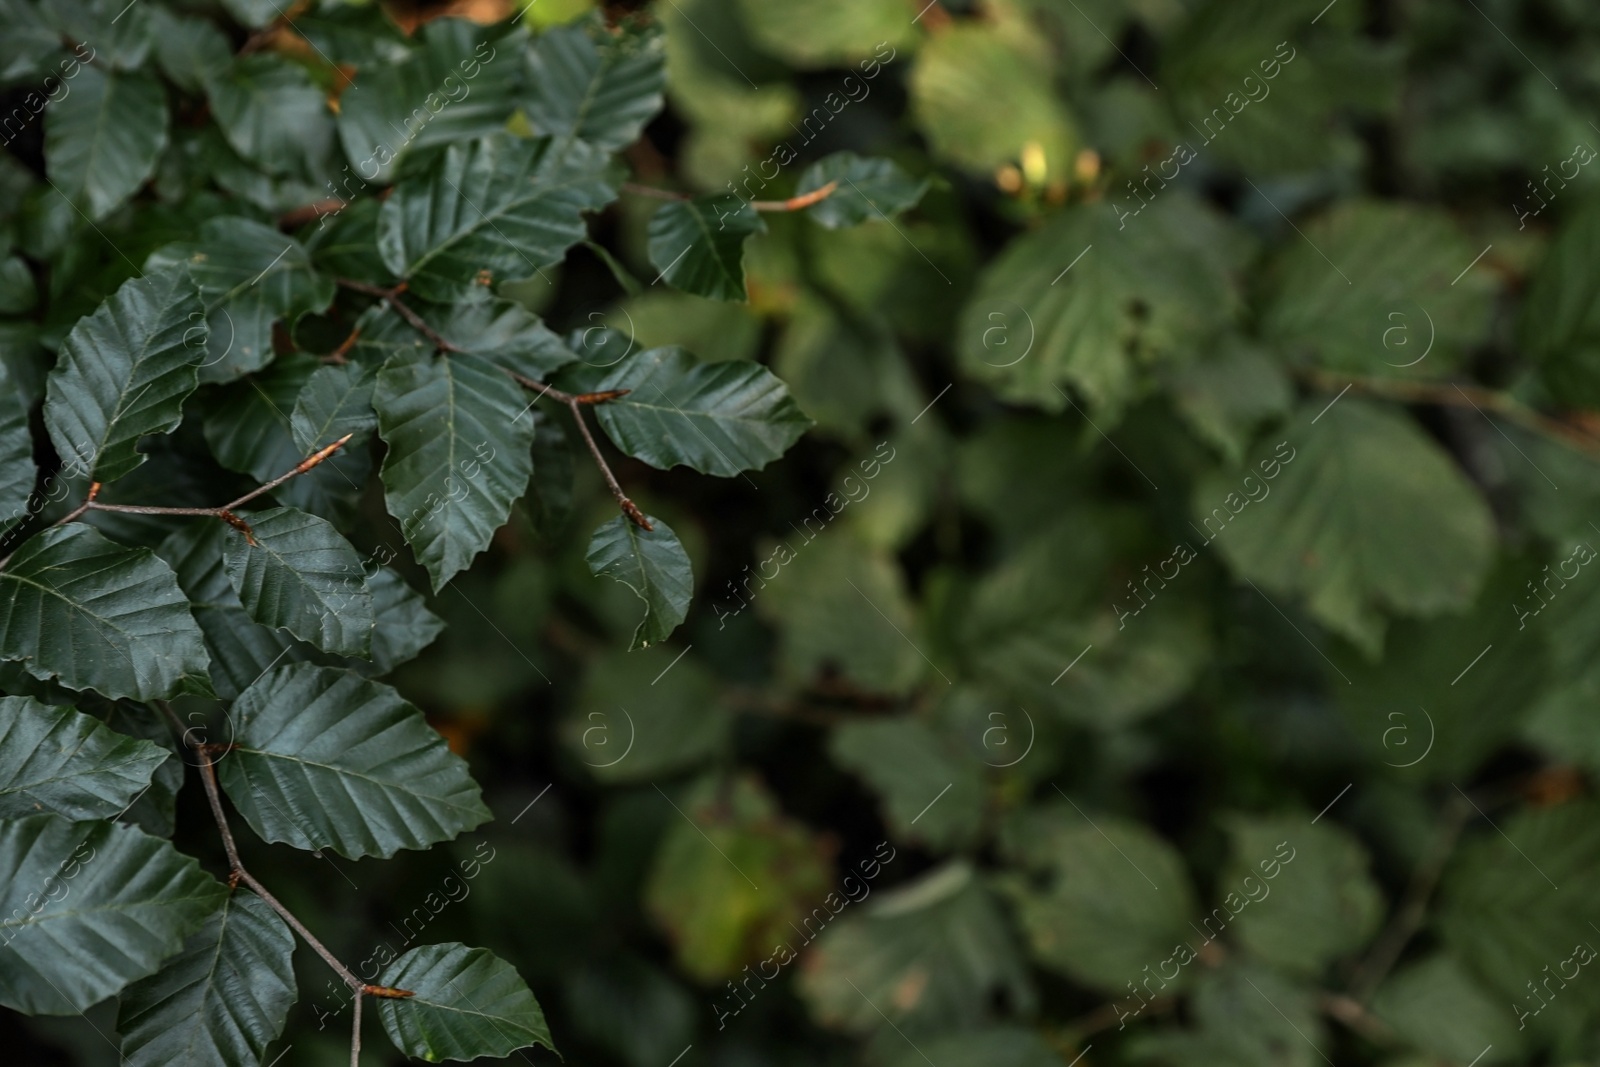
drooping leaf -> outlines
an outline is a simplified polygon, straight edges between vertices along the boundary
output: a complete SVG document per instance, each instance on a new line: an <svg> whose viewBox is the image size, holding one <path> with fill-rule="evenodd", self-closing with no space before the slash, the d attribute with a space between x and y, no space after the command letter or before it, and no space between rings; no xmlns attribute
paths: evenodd
<svg viewBox="0 0 1600 1067"><path fill-rule="evenodd" d="M1485 503L1441 449L1407 419L1349 396L1327 404L1317 400L1303 407L1277 444L1256 449L1252 468L1219 473L1198 483L1193 495L1194 514L1207 538L1236 574L1256 582L1268 594L1298 594L1306 597L1313 614L1373 655L1381 646L1384 608L1412 615L1429 616L1470 605L1485 575L1493 545L1493 523Z"/></svg>
<svg viewBox="0 0 1600 1067"><path fill-rule="evenodd" d="M87 64L74 75L70 91L47 109L45 121L47 175L58 191L95 221L103 218L131 197L151 175L168 140L169 114L162 84L149 74L109 71Z"/></svg>
<svg viewBox="0 0 1600 1067"><path fill-rule="evenodd" d="M0 658L21 661L25 670L36 679L56 679L71 690L91 689L107 697L166 698L181 692L209 693L206 675L208 658L200 633L171 569L149 550L118 546L87 526L77 523L45 530L22 544L0 575Z"/></svg>
<svg viewBox="0 0 1600 1067"><path fill-rule="evenodd" d="M416 994L402 1000L378 999L378 1011L388 1037L405 1054L433 1062L507 1056L513 1051L537 1044L555 1050L539 1004L514 968L485 949L452 943L418 947L400 957L383 972L379 983Z"/></svg>
<svg viewBox="0 0 1600 1067"><path fill-rule="evenodd" d="M295 322L301 315L326 309L334 298L334 281L317 273L305 248L294 238L264 224L242 217L211 218L202 224L198 240L166 245L147 259L147 270L185 264L205 303L204 359L198 361L202 381L225 381L266 366L273 356L272 325L279 321Z"/></svg>
<svg viewBox="0 0 1600 1067"><path fill-rule="evenodd" d="M596 417L614 443L625 452L661 470L682 464L700 472L725 477L760 468L783 455L813 423L794 402L783 382L760 364L739 360L700 364L682 348L666 347L642 351L606 369L580 368L562 380L583 391L628 390L627 395L596 406Z"/></svg>
<svg viewBox="0 0 1600 1067"><path fill-rule="evenodd" d="M747 298L743 259L745 238L766 231L766 225L749 203L735 196L723 194L715 196L667 202L650 219L648 251L651 264L660 272L658 279L680 290L713 299L741 301Z"/></svg>
<svg viewBox="0 0 1600 1067"><path fill-rule="evenodd" d="M9 369L0 362L0 534L28 517L30 500L38 473L33 458L33 442L28 419L28 406Z"/></svg>
<svg viewBox="0 0 1600 1067"><path fill-rule="evenodd" d="M297 993L292 964L295 937L280 917L256 895L240 887L187 939L180 954L165 963L160 971L129 986L120 997L117 1020L125 1064L129 1067L204 1067L219 1063L258 1063L268 1044L280 1034Z"/></svg>
<svg viewBox="0 0 1600 1067"><path fill-rule="evenodd" d="M182 947L184 938L219 906L227 891L168 842L123 825L103 821L73 822L52 813L0 821L0 1004L29 1014L62 1015L80 1012L155 970Z"/></svg>
<svg viewBox="0 0 1600 1067"><path fill-rule="evenodd" d="M645 615L633 633L631 648L640 649L665 640L686 616L693 591L693 579L691 563L676 535L662 520L647 516L654 529L645 531L626 516L619 515L596 529L589 543L586 559L593 575L609 577L627 586L644 602Z"/></svg>
<svg viewBox="0 0 1600 1067"><path fill-rule="evenodd" d="M43 421L63 462L80 467L92 481L109 482L128 473L145 461L136 444L146 434L171 432L181 420L183 402L197 385L197 369L205 351L196 345L204 312L194 285L180 267L128 280L90 316L79 321L63 343L60 359L47 380Z"/></svg>
<svg viewBox="0 0 1600 1067"><path fill-rule="evenodd" d="M420 711L403 700L392 688L343 671L302 664L272 670L243 693L233 707L235 746L217 765L222 785L242 815L261 838L306 849L330 848L351 859L374 854L386 858L401 849L424 848L467 831L491 818L464 763L427 724Z"/></svg>
<svg viewBox="0 0 1600 1067"><path fill-rule="evenodd" d="M374 399L381 435L388 447L381 471L388 512L398 521L419 562L429 571L436 592L487 546L494 533L508 518L512 504L525 492L530 476L534 426L519 387L501 370L477 356L459 353L446 357L395 360L379 374Z"/></svg>
<svg viewBox="0 0 1600 1067"><path fill-rule="evenodd" d="M401 181L384 203L379 220L379 249L387 266L420 297L442 303L487 297L490 286L508 280L527 278L560 261L568 248L586 235L583 213L601 208L617 195L606 176L607 154L581 142L558 142L548 138L521 140L502 135L454 145L424 174Z"/></svg>
<svg viewBox="0 0 1600 1067"><path fill-rule="evenodd" d="M155 771L168 757L167 751L147 741L125 736L70 708L49 706L30 697L0 697L0 818L13 818L48 811L73 820L117 817L148 786Z"/></svg>
<svg viewBox="0 0 1600 1067"><path fill-rule="evenodd" d="M538 133L576 137L606 150L617 151L637 139L642 128L663 107L664 71L664 36L657 25L624 24L618 33L609 31L600 17L594 15L542 34L528 52L530 94L524 104L530 123Z"/></svg>
<svg viewBox="0 0 1600 1067"><path fill-rule="evenodd" d="M809 216L824 227L835 229L892 217L916 205L928 188L928 179L915 180L891 160L862 157L847 151L832 154L811 165L801 174L796 191L797 198L816 191L833 182L836 188L823 200L805 209Z"/></svg>
<svg viewBox="0 0 1600 1067"><path fill-rule="evenodd" d="M228 538L224 548L224 566L245 610L260 624L284 630L329 652L349 656L366 656L371 648L375 609L364 582L361 560L349 543L325 520L288 507L240 515L252 529L254 545L242 535Z"/></svg>

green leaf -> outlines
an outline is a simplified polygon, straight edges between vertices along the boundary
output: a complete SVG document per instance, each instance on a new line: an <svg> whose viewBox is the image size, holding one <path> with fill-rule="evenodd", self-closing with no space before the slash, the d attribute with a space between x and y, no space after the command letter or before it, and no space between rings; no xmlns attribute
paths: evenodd
<svg viewBox="0 0 1600 1067"><path fill-rule="evenodd" d="M596 417L612 441L624 452L662 470L683 464L699 472L724 477L762 468L785 453L813 423L794 402L783 382L760 364L739 360L700 364L687 352L675 346L646 350L605 369L580 368L562 381L583 391L628 390L628 395L596 406Z"/></svg>
<svg viewBox="0 0 1600 1067"><path fill-rule="evenodd" d="M377 1008L386 1033L402 1053L434 1062L508 1056L513 1051L537 1044L555 1050L541 1009L530 990L512 966L485 949L452 943L418 947L403 955L381 974L380 984L412 991L416 995L402 1000L377 999Z"/></svg>
<svg viewBox="0 0 1600 1067"><path fill-rule="evenodd" d="M159 972L128 987L120 998L116 1029L122 1037L123 1062L129 1067L201 1067L221 1063L259 1063L268 1044L280 1035L297 994L292 964L295 937L280 917L255 894L237 888L185 943L181 953L166 963Z"/></svg>
<svg viewBox="0 0 1600 1067"><path fill-rule="evenodd" d="M204 19L177 15L162 7L153 6L150 13L153 43L157 62L163 74L178 87L189 92L203 92L212 81L229 68L233 56L228 40L218 28Z"/></svg>
<svg viewBox="0 0 1600 1067"><path fill-rule="evenodd" d="M222 7L237 21L243 26L251 28L261 27L266 25L282 15L281 0L222 0Z"/></svg>
<svg viewBox="0 0 1600 1067"><path fill-rule="evenodd" d="M23 315L32 310L38 303L38 292L34 277L26 262L20 256L11 255L0 258L0 314L11 316Z"/></svg>
<svg viewBox="0 0 1600 1067"><path fill-rule="evenodd" d="M663 204L651 218L648 229L648 252L651 263L660 273L657 278L680 290L713 299L742 301L747 298L743 259L745 238L753 234L766 232L766 225L749 203L735 196L725 194Z"/></svg>
<svg viewBox="0 0 1600 1067"><path fill-rule="evenodd" d="M346 154L355 163L340 180L348 187L353 175L363 183L388 184L393 181L400 161L416 150L498 133L507 127L527 78L520 60L526 34L520 31L491 40L493 31L462 19L444 18L424 23L418 35L421 45L402 61L362 64L354 90L342 95L337 127Z"/></svg>
<svg viewBox="0 0 1600 1067"><path fill-rule="evenodd" d="M435 640L445 627L445 622L428 610L422 595L413 590L401 576L391 568L381 566L366 582L371 597L376 624L372 632L371 662L374 673L382 675L413 659Z"/></svg>
<svg viewBox="0 0 1600 1067"><path fill-rule="evenodd" d="M1511 1015L1499 1000L1491 997L1456 959L1447 953L1436 953L1399 970L1380 987L1373 1000L1372 1012L1418 1049L1450 1062L1470 1063L1479 1056L1484 1064L1514 1062L1525 1056L1523 1041Z"/></svg>
<svg viewBox="0 0 1600 1067"><path fill-rule="evenodd" d="M663 107L665 78L664 36L657 24L625 22L613 33L597 13L569 25L542 33L528 53L530 95L523 104L529 121L538 133L577 138L614 152L637 140L643 128Z"/></svg>
<svg viewBox="0 0 1600 1067"><path fill-rule="evenodd" d="M4 697L0 699L0 818L14 818L46 810L73 820L117 817L151 784L152 777L169 753L156 745L117 733L89 716L64 707L53 707L29 697Z"/></svg>
<svg viewBox="0 0 1600 1067"><path fill-rule="evenodd" d="M1242 465L1247 451L1259 428L1289 414L1295 398L1288 375L1268 352L1231 336L1200 360L1175 369L1170 378L1173 401L1179 413L1199 438L1216 448L1231 465Z"/></svg>
<svg viewBox="0 0 1600 1067"><path fill-rule="evenodd" d="M942 740L930 727L916 720L896 719L867 722L848 722L834 729L829 741L829 753L835 764L863 778L881 798L886 822L898 840L923 843L942 852L974 842L984 815L983 779L979 767Z"/></svg>
<svg viewBox="0 0 1600 1067"><path fill-rule="evenodd" d="M1260 327L1262 337L1284 351L1312 353L1324 366L1349 373L1393 377L1438 377L1455 368L1469 351L1485 340L1495 287L1492 274L1476 270L1460 276L1478 251L1444 211L1364 202L1347 203L1304 227L1306 240L1287 244L1268 273Z"/></svg>
<svg viewBox="0 0 1600 1067"><path fill-rule="evenodd" d="M686 616L693 591L693 579L691 563L676 535L662 520L647 516L654 529L647 532L623 514L596 528L589 542L586 559L592 574L607 576L627 586L645 604L645 615L634 631L630 649L643 649L666 639Z"/></svg>
<svg viewBox="0 0 1600 1067"><path fill-rule="evenodd" d="M444 306L412 301L412 309L441 336L461 350L534 380L541 380L580 357L534 314L511 300L490 299L477 302ZM425 358L435 346L385 304L378 304L364 312L358 324L363 331L352 352L358 358L378 362L402 354Z"/></svg>
<svg viewBox="0 0 1600 1067"><path fill-rule="evenodd" d="M220 905L227 891L166 841L109 821L72 822L50 813L0 821L0 937L0 1004L27 1014L64 1015L80 1012L157 970L163 961L180 951L185 937Z"/></svg>
<svg viewBox="0 0 1600 1067"><path fill-rule="evenodd" d="M560 730L568 751L603 783L645 782L679 773L727 751L734 724L733 715L719 703L718 680L695 660L662 645L641 652L612 652L594 660L585 671L582 688Z"/></svg>
<svg viewBox="0 0 1600 1067"><path fill-rule="evenodd" d="M261 838L305 849L330 848L349 859L375 855L387 858L402 849L420 849L454 837L491 819L463 760L455 756L419 712L390 687L338 670L302 664L272 670L243 693L233 707L235 746L217 766L222 785L242 815Z"/></svg>
<svg viewBox="0 0 1600 1067"><path fill-rule="evenodd" d="M1331 405L1320 399L1304 406L1270 453L1264 444L1254 452L1255 465L1242 471L1219 472L1199 482L1192 497L1195 519L1235 574L1258 583L1267 593L1304 595L1313 615L1375 656L1382 643L1384 609L1426 617L1469 606L1482 583L1494 545L1494 526L1486 505L1446 454L1405 417L1349 396Z"/></svg>
<svg viewBox="0 0 1600 1067"><path fill-rule="evenodd" d="M818 223L830 229L853 226L868 221L888 218L916 206L927 189L930 181L914 179L893 162L886 159L864 158L847 151L832 154L809 166L801 175L795 196L805 196L833 182L837 187L825 199L806 208L808 215Z"/></svg>
<svg viewBox="0 0 1600 1067"><path fill-rule="evenodd" d="M1384 909L1381 892L1369 873L1367 851L1355 837L1332 822L1317 824L1300 815L1237 817L1225 822L1231 841L1231 859L1219 882L1230 890L1212 914L1220 919L1233 918L1230 930L1244 948L1265 962L1312 978L1334 960L1361 947L1376 930Z"/></svg>
<svg viewBox="0 0 1600 1067"><path fill-rule="evenodd" d="M1217 216L1177 193L1167 193L1139 217L1119 220L1115 209L1104 203L1068 207L1041 229L1010 244L986 269L962 313L955 344L963 369L1007 399L1059 411L1068 405L1064 387L1077 389L1096 405L1119 411L1137 394L1146 365L1178 362L1200 351L1206 336L1231 322L1242 303L1232 270L1237 239Z"/></svg>
<svg viewBox="0 0 1600 1067"><path fill-rule="evenodd" d="M22 544L0 575L0 659L23 661L23 668L36 679L56 679L71 690L91 689L107 697L166 698L181 692L209 693L206 675L208 658L199 631L171 569L147 549L123 548L80 523L45 530Z"/></svg>
<svg viewBox="0 0 1600 1067"><path fill-rule="evenodd" d="M847 65L876 55L883 63L893 59L896 46L904 46L916 40L915 27L898 0L739 0L737 6L755 45L800 69ZM845 98L836 91L828 98L843 102ZM837 112L833 105L824 100L824 106Z"/></svg>
<svg viewBox="0 0 1600 1067"><path fill-rule="evenodd" d="M989 1018L1001 999L1013 1010L1030 1013L1036 999L1025 963L997 903L967 862L959 859L886 892L860 912L853 908L820 932L808 921L805 936L817 942L797 980L801 997L822 1024L856 1033L869 1033L889 1024L911 1032L969 1028ZM877 856L886 866L896 855L882 856L881 846Z"/></svg>
<svg viewBox="0 0 1600 1067"><path fill-rule="evenodd" d="M225 72L208 80L207 87L211 107L222 133L238 155L270 174L286 174L310 170L312 164L329 159L334 129L325 94L312 81L305 67L273 53L255 53L237 57Z"/></svg>
<svg viewBox="0 0 1600 1067"><path fill-rule="evenodd" d="M560 535L570 519L573 508L573 482L574 474L573 445L563 423L550 413L536 409L532 413L535 420L535 437L532 456L534 468L524 506L537 531L545 539L553 539Z"/></svg>
<svg viewBox="0 0 1600 1067"><path fill-rule="evenodd" d="M245 610L260 624L284 630L330 653L364 657L371 649L375 607L364 583L361 559L347 541L325 520L291 508L278 508L239 516L252 528L255 545L242 536L228 537L224 547L224 566Z"/></svg>
<svg viewBox="0 0 1600 1067"><path fill-rule="evenodd" d="M1203 1067L1313 1067L1326 1061L1328 1041L1322 1025L1314 992L1289 980L1276 971L1248 963L1230 962L1219 970L1199 974L1192 1012L1198 1027L1186 1030L1171 1030L1142 1039L1131 1049L1135 1058ZM1137 1001L1129 999L1116 1011L1124 1024L1144 1011L1143 997ZM1153 994L1161 987L1145 985Z"/></svg>
<svg viewBox="0 0 1600 1067"><path fill-rule="evenodd" d="M45 119L45 157L48 176L54 187L93 220L102 219L127 200L150 178L168 141L169 118L165 94L159 81L147 74L106 71L97 66L83 66L73 78L70 91L49 107Z"/></svg>
<svg viewBox="0 0 1600 1067"><path fill-rule="evenodd" d="M525 492L532 471L531 456L534 428L518 387L505 373L480 357L458 353L447 357L398 360L380 372L374 397L381 435L388 448L381 470L387 506L437 591L487 547L495 531L507 520L513 502Z"/></svg>
<svg viewBox="0 0 1600 1067"><path fill-rule="evenodd" d="M1600 403L1600 281L1593 270L1592 250L1600 240L1600 202L1591 203L1575 213L1564 223L1533 274L1517 325L1517 338L1528 355L1537 360L1553 394L1578 407L1593 407Z"/></svg>
<svg viewBox="0 0 1600 1067"><path fill-rule="evenodd" d="M273 359L272 326L282 320L291 326L304 314L325 310L334 300L335 282L315 272L309 253L295 239L270 226L241 217L209 218L200 228L199 240L166 245L151 255L145 265L152 270L184 263L199 289L205 305L205 358L200 363L202 381L224 381L265 367Z"/></svg>
<svg viewBox="0 0 1600 1067"><path fill-rule="evenodd" d="M1106 993L1122 995L1129 981L1139 981L1147 964L1164 972L1168 963L1179 969L1195 958L1195 951L1178 949L1194 939L1189 922L1195 908L1195 896L1181 856L1165 841L1137 822L1058 803L1018 813L1004 830L1005 849L1027 870L1047 875L1041 888L1019 887L1015 894L1019 919L1035 957L1045 965Z"/></svg>
<svg viewBox="0 0 1600 1067"><path fill-rule="evenodd" d="M348 435L353 435L346 448L358 447L377 427L377 417L372 403L378 368L367 365L348 363L318 367L308 378L296 398L290 421L294 443L303 454L309 455Z"/></svg>
<svg viewBox="0 0 1600 1067"><path fill-rule="evenodd" d="M421 298L441 302L482 299L491 284L533 276L564 258L565 251L587 234L583 212L601 209L617 195L606 175L608 155L581 142L555 142L548 138L521 140L502 135L454 145L425 173L401 181L385 201L379 219L379 249L387 266Z"/></svg>
<svg viewBox="0 0 1600 1067"><path fill-rule="evenodd" d="M126 281L91 315L78 321L63 343L59 360L47 379L44 421L57 452L66 463L82 466L91 481L110 482L137 468L145 459L136 446L144 435L171 432L181 420L183 402L196 386L201 350L195 346L204 312L194 285L182 269L170 269Z"/></svg>
<svg viewBox="0 0 1600 1067"><path fill-rule="evenodd" d="M1060 1067L1062 1061L1057 1051L1039 1032L1022 1025L1012 1025L952 1033L918 1041L915 1048L902 1046L887 1062L889 1067L923 1067L930 1061L936 1064L982 1064L986 1067Z"/></svg>
<svg viewBox="0 0 1600 1067"><path fill-rule="evenodd" d="M30 512L30 503L38 473L33 457L33 441L29 423L29 406L8 367L0 361L0 533L4 533L12 525L27 518Z"/></svg>

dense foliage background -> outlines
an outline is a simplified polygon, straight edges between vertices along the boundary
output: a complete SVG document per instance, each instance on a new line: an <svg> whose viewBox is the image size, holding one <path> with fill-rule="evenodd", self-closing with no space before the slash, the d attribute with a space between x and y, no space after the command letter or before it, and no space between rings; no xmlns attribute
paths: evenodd
<svg viewBox="0 0 1600 1067"><path fill-rule="evenodd" d="M1600 805L1600 574L1588 569L1600 531L1600 170L1600 9L1579 0L931 0L673 0L592 11L580 0L436 4L0 0L0 493L7 503L0 601L0 997L7 1063L113 1065L131 1028L148 1062L216 1062L149 1043L183 1028L229 868L201 783L214 758L245 867L365 982L420 945L483 945L528 982L565 1063L632 1067L780 1064L1567 1065L1600 1061ZM351 993L284 925L240 887L239 976L217 985L208 1020L237 1014L239 1062L330 1065L349 1061ZM111 926L11 945L79 844L117 840L126 894L160 873L150 944ZM417 758L400 777L451 791L453 810L275 780L255 747L272 715L300 722L335 764L381 735ZM348 445L252 504L240 523L116 511L125 504L215 509L349 432ZM619 481L659 530L647 538L621 514L569 416L580 408ZM60 580L147 628L99 630L43 593ZM125 969L117 985L45 993L34 968ZM574 393L630 388L629 398L566 407L500 372ZM469 1048L556 1063L531 1030ZM384 1038L368 996L365 1062L401 1062ZM47 759L93 774L68 787L36 770ZM285 591L297 574L330 597L320 608ZM169 354L160 373L127 355L140 344Z"/></svg>

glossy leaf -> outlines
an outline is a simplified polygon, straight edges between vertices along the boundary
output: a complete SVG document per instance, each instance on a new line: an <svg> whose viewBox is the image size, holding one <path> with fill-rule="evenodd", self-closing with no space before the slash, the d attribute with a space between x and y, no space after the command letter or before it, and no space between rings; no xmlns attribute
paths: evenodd
<svg viewBox="0 0 1600 1067"><path fill-rule="evenodd" d="M367 581L376 623L372 632L370 658L374 672L381 675L416 657L436 639L445 627L444 621L427 609L423 596L412 589L400 575L390 568L380 567Z"/></svg>
<svg viewBox="0 0 1600 1067"><path fill-rule="evenodd" d="M73 820L117 817L150 785L152 776L170 754L159 746L115 732L89 716L64 707L51 707L31 697L0 697L0 818L14 818L48 811Z"/></svg>
<svg viewBox="0 0 1600 1067"><path fill-rule="evenodd" d="M623 24L619 32L611 32L599 17L592 16L542 34L528 52L530 94L524 105L530 122L538 133L579 138L600 148L616 151L636 140L645 124L662 109L664 98L664 37L658 27Z"/></svg>
<svg viewBox="0 0 1600 1067"><path fill-rule="evenodd" d="M347 363L320 367L310 375L296 398L290 421L294 443L307 456L348 435L354 435L345 448L356 448L378 427L372 399L376 382L376 367Z"/></svg>
<svg viewBox="0 0 1600 1067"><path fill-rule="evenodd" d="M278 508L267 511L246 513L240 516L252 529L254 545L242 535L229 538L224 545L224 566L245 610L260 624L284 630L329 652L349 656L364 656L370 652L374 622L373 603L363 581L361 558L328 521L291 508Z"/></svg>
<svg viewBox="0 0 1600 1067"><path fill-rule="evenodd" d="M514 968L487 950L453 943L418 947L400 957L381 974L380 984L412 991L416 995L402 1000L380 999L376 1001L379 1016L390 1039L404 1054L433 1062L476 1059L483 1056L505 1057L517 1049L538 1045L555 1050L541 1008Z"/></svg>
<svg viewBox="0 0 1600 1067"><path fill-rule="evenodd" d="M200 870L196 861L177 852L170 843L126 826L103 821L73 822L51 813L0 821L0 1004L32 1015L65 1015L80 1012L152 972L181 949L185 937L221 904L227 890Z"/></svg>
<svg viewBox="0 0 1600 1067"><path fill-rule="evenodd" d="M765 232L766 228L758 213L744 200L727 194L666 203L650 219L648 251L651 264L660 272L657 278L679 290L715 299L743 301L747 296L743 259L745 239L753 234Z"/></svg>
<svg viewBox="0 0 1600 1067"><path fill-rule="evenodd" d="M387 506L421 564L429 571L436 592L486 548L493 534L508 518L512 504L525 492L531 473L532 422L519 388L504 372L474 355L456 354L446 357L398 360L380 372L374 398L382 437L388 447L381 472Z"/></svg>
<svg viewBox="0 0 1600 1067"><path fill-rule="evenodd" d="M329 848L351 859L372 855L387 857L402 849L419 849L449 839L490 819L464 762L451 752L418 711L391 688L342 671L303 664L271 670L242 694L232 709L236 746L217 766L222 785L242 815L263 839L306 849Z"/></svg>
<svg viewBox="0 0 1600 1067"><path fill-rule="evenodd" d="M0 575L0 659L19 660L33 678L54 679L72 690L91 689L110 698L162 699L183 692L208 692L207 656L199 630L170 567L148 550L120 547L86 526L75 524L45 530L22 544Z"/></svg>
<svg viewBox="0 0 1600 1067"><path fill-rule="evenodd" d="M94 481L109 482L128 473L145 461L136 446L146 434L171 432L181 420L183 402L195 387L203 350L198 347L203 310L195 287L180 267L128 280L90 316L79 321L63 343L61 357L47 379L44 423L63 462L79 467Z"/></svg>
<svg viewBox="0 0 1600 1067"><path fill-rule="evenodd" d="M197 1067L219 1063L255 1063L261 1061L267 1045L281 1033L297 992L292 963L294 936L282 919L256 895L240 887L186 941L181 952L154 975L134 983L121 994L116 1029L122 1036L123 1063L131 1067Z"/></svg>
<svg viewBox="0 0 1600 1067"><path fill-rule="evenodd" d="M693 590L692 566L675 533L661 520L648 517L654 529L647 532L625 516L619 515L596 529L589 543L586 559L593 575L609 577L625 585L645 604L645 615L634 631L631 648L645 648L666 639L686 616Z"/></svg>

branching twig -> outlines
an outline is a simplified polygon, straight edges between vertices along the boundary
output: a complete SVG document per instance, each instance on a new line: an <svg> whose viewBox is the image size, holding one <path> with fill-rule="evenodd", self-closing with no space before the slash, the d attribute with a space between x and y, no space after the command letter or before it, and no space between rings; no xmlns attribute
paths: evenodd
<svg viewBox="0 0 1600 1067"><path fill-rule="evenodd" d="M782 200L753 200L747 202L749 207L759 212L791 212L801 210L825 199L838 189L838 181L831 181L814 191ZM622 184L621 190L637 195L673 201L688 201L694 198L689 194L642 184L628 182Z"/></svg>

